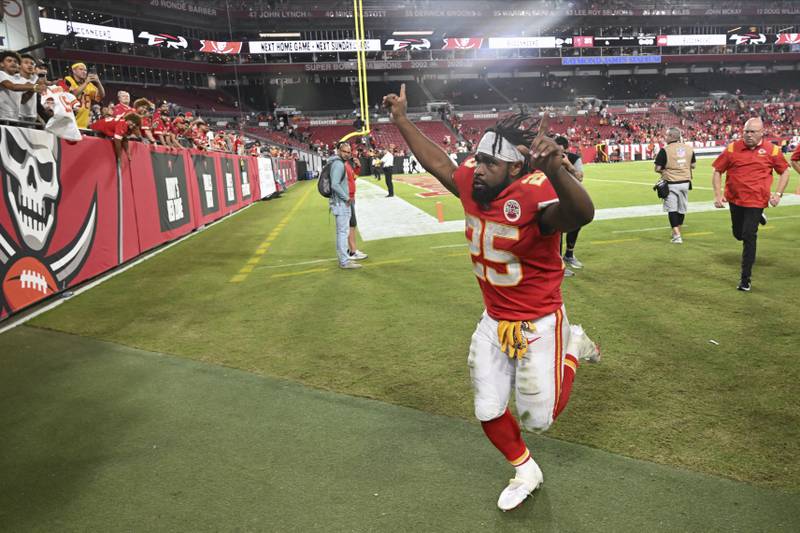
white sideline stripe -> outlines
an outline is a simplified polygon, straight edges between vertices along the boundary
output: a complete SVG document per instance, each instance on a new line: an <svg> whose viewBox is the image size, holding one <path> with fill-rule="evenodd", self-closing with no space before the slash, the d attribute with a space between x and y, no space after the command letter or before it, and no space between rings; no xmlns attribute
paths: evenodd
<svg viewBox="0 0 800 533"><path fill-rule="evenodd" d="M359 231L363 240L368 241L400 237L409 237L434 234L464 232L464 224L462 220L439 222L432 216L399 197L385 198L385 190L365 180L360 180L357 190L356 207ZM611 220L665 215L662 204L596 209L594 220ZM689 213L718 211L728 213L727 207L723 209L715 208L712 201L688 203ZM778 207L800 205L800 195L786 194ZM639 230L618 230L622 232Z"/></svg>
<svg viewBox="0 0 800 533"><path fill-rule="evenodd" d="M584 178L584 181L590 181L611 183L628 184L647 186L653 188L654 184L633 181L619 180L613 180L593 178ZM696 186L693 183L692 187L693 189L702 190L714 190L710 187L706 187Z"/></svg>
<svg viewBox="0 0 800 533"><path fill-rule="evenodd" d="M145 261L188 239L201 233L211 225L228 220L256 204L255 202L229 215L219 219L204 227L200 230L196 230L162 247L152 251L147 252L140 257L125 265L117 268L80 287L73 290L73 296L69 298L56 296L58 299L21 317L8 319L9 323L0 327L0 335L50 310L112 278Z"/></svg>
<svg viewBox="0 0 800 533"><path fill-rule="evenodd" d="M362 179L358 184L356 195L356 211L359 231L363 240L368 241L393 238L456 232L464 232L464 221L460 220L441 223L434 217L397 196L390 198L386 198L386 191L380 187Z"/></svg>

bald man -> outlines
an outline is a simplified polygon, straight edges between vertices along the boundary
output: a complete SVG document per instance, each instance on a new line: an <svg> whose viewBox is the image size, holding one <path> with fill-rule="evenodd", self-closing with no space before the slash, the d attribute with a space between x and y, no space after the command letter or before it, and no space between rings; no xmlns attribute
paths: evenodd
<svg viewBox="0 0 800 533"><path fill-rule="evenodd" d="M751 290L751 275L756 256L756 246L758 225L767 223L762 211L769 205L774 207L779 204L789 180L789 166L781 153L779 147L763 139L764 131L763 124L760 118L751 118L745 122L742 138L728 145L724 152L712 164L714 170L712 180L715 198L714 207L723 208L725 203L729 204L733 234L736 239L743 242L740 283L736 289L747 292ZM776 191L771 193L774 171L780 175ZM721 174L726 174L724 196L721 188Z"/></svg>
<svg viewBox="0 0 800 533"><path fill-rule="evenodd" d="M681 142L681 133L680 129L674 127L667 129L666 136L667 145L660 150L655 159L655 171L668 183L669 193L664 200L664 209L667 213L672 230L671 243L676 244L682 244L681 228L683 224L688 207L688 192L691 188L692 172L695 167L696 160L693 148L688 144Z"/></svg>

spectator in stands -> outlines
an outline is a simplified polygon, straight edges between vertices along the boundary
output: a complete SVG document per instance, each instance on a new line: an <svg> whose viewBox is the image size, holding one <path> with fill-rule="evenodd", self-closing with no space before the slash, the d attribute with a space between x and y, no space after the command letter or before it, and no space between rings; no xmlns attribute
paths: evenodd
<svg viewBox="0 0 800 533"><path fill-rule="evenodd" d="M331 195L329 201L329 207L335 218L336 224L336 245L339 267L345 269L352 269L361 268L361 265L351 259L348 252L348 241L349 225L351 216L350 195L346 172L345 162L350 159L352 151L350 144L346 142L338 142L337 147L337 153L328 160L330 167Z"/></svg>
<svg viewBox="0 0 800 533"><path fill-rule="evenodd" d="M743 242L740 283L736 289L750 292L752 267L755 261L758 224L766 224L766 219L762 217L764 208L778 205L789 180L789 167L777 146L763 139L763 121L759 118L751 118L745 123L742 139L731 143L715 160L712 165L714 169L712 180L715 198L714 207L723 208L725 203L729 203L733 234L736 239ZM780 173L776 192L770 194L774 170ZM721 179L723 172L726 176L724 195L721 188Z"/></svg>
<svg viewBox="0 0 800 533"><path fill-rule="evenodd" d="M349 223L348 244L348 248L347 252L350 260L355 261L366 259L369 255L357 249L356 238L356 234L357 222L355 208L356 184L356 179L360 172L361 167L359 159L355 157L351 157L350 159L345 161L345 169L347 177L350 202L351 215Z"/></svg>
<svg viewBox="0 0 800 533"><path fill-rule="evenodd" d="M141 123L141 119L135 112L131 112L123 117L107 117L96 122L91 125L91 129L100 133L105 137L112 139L115 155L119 161L123 148L129 160L131 159L130 146L127 139L131 136L136 136Z"/></svg>
<svg viewBox="0 0 800 533"><path fill-rule="evenodd" d="M135 104L133 108L129 105L130 103L130 94L124 90L120 90L117 94L117 98L118 102L114 105L113 110L114 116L122 116L128 113L128 112L135 111Z"/></svg>
<svg viewBox="0 0 800 533"><path fill-rule="evenodd" d="M76 120L78 127L84 129L88 127L90 118L90 110L93 102L101 102L105 96L105 91L94 67L90 72L84 63L78 62L71 66L72 75L65 77L61 84L64 89L69 91L80 101L81 106L76 112Z"/></svg>
<svg viewBox="0 0 800 533"><path fill-rule="evenodd" d="M386 151L381 159L388 193L386 197L393 197L394 193L392 180L392 176L394 163L394 157L393 152L395 147L392 143Z"/></svg>
<svg viewBox="0 0 800 533"><path fill-rule="evenodd" d="M196 119L189 129L188 137L190 138L194 145L194 147L200 150L207 150L209 146L209 138L208 140L209 127L207 123L201 119Z"/></svg>
<svg viewBox="0 0 800 533"><path fill-rule="evenodd" d="M21 56L20 69L18 76L20 83L29 83L33 84L37 87L37 91L44 89L44 80L41 84L37 84L38 76L35 71L36 69L36 60L31 54L25 54ZM26 122L36 122L37 116L37 102L36 91L27 91L21 94L19 120Z"/></svg>
<svg viewBox="0 0 800 533"><path fill-rule="evenodd" d="M153 105L150 101L145 98L138 98L133 105L133 111L140 117L141 121L140 130L142 138L149 143L155 144L156 140L152 132L152 118L150 112ZM119 108L119 103L115 108L115 110Z"/></svg>
<svg viewBox="0 0 800 533"><path fill-rule="evenodd" d="M48 80L48 65L43 61L37 60L35 71L37 77L37 81L40 87L39 93L36 97L37 116L45 123L53 116L52 110L45 108L42 104L42 91L54 83Z"/></svg>
<svg viewBox="0 0 800 533"><path fill-rule="evenodd" d="M170 120L169 103L163 99L153 116L152 125L152 133L159 143L165 146L176 150L182 148L176 137L177 129Z"/></svg>
<svg viewBox="0 0 800 533"><path fill-rule="evenodd" d="M103 106L97 104L93 104L91 110L90 123L93 123L103 118L104 116L103 110Z"/></svg>
<svg viewBox="0 0 800 533"><path fill-rule="evenodd" d="M36 91L37 87L34 83L28 82L24 82L19 76L21 56L16 52L7 50L0 53L0 119L11 120L15 121L19 119L20 113L20 99L22 93Z"/></svg>
<svg viewBox="0 0 800 533"><path fill-rule="evenodd" d="M567 138L563 136L559 136L555 138L555 143L562 147L564 151L563 155L564 157L563 165L578 181L582 182L584 177L582 160L579 154L568 151L569 143ZM579 233L579 228L565 234L566 248L563 257L565 263L576 269L581 269L584 265L574 255L574 251ZM574 272L566 267L564 275L568 277L574 275Z"/></svg>
<svg viewBox="0 0 800 533"><path fill-rule="evenodd" d="M688 206L688 192L691 188L692 172L696 164L696 160L693 148L689 145L681 141L681 133L680 129L674 127L667 129L666 138L667 144L660 150L655 159L655 172L660 174L662 179L668 182L669 194L664 200L664 210L667 211L672 231L671 243L682 244L682 236L680 230L683 223Z"/></svg>

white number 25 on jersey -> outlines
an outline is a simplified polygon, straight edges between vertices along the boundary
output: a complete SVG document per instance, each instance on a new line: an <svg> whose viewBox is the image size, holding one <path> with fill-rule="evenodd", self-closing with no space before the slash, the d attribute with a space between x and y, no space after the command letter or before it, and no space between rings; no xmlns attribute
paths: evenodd
<svg viewBox="0 0 800 533"><path fill-rule="evenodd" d="M466 226L471 229L471 236L469 247L473 263L473 271L478 278L496 286L509 287L518 285L522 279L522 267L517 256L506 250L499 250L494 247L495 239L519 240L519 228L515 226L509 226L489 221L484 221L477 217L466 214ZM481 258L499 264L505 265L505 273L499 272L494 268L486 265L478 259Z"/></svg>

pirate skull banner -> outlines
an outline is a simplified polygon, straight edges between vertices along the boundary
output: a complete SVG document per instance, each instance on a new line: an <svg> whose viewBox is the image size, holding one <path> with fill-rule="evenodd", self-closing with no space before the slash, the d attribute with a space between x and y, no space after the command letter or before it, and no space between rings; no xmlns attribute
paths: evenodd
<svg viewBox="0 0 800 533"><path fill-rule="evenodd" d="M51 133L39 130L1 126L0 131L0 166L3 200L0 204L0 277L2 284L0 295L0 319L5 317L57 292L116 266L118 262L118 211L114 152L101 149L106 141L92 138L76 144L64 143Z"/></svg>

